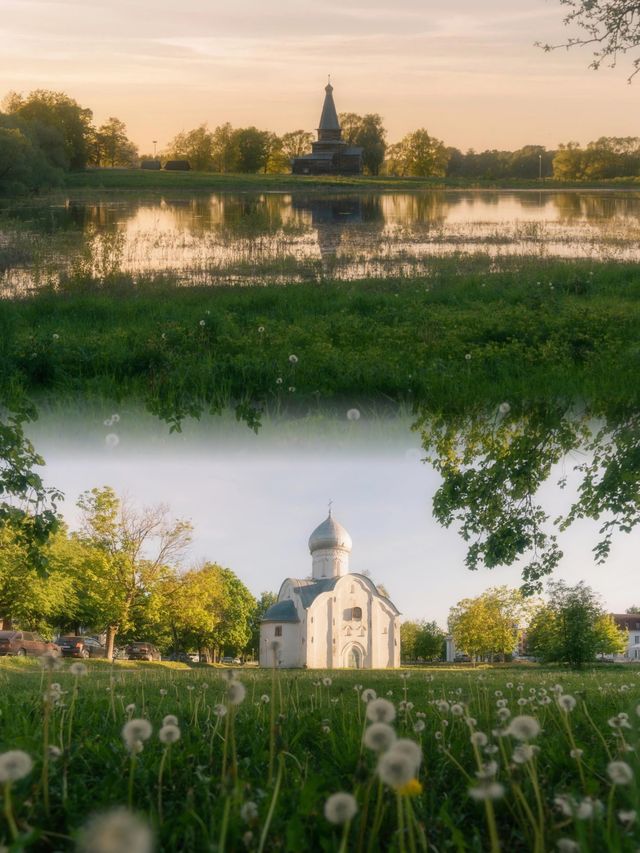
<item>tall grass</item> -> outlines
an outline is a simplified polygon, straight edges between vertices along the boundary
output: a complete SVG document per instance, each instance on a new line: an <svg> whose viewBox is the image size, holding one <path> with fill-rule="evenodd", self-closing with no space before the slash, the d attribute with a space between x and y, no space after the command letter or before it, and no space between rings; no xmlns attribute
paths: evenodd
<svg viewBox="0 0 640 853"><path fill-rule="evenodd" d="M93 663L84 677L60 670L51 684L32 662L0 663L0 751L23 749L35 763L30 773L7 787L12 819L0 818L0 842L8 843L15 827L15 849L69 849L90 815L129 803L153 830L162 851L241 850L456 850L461 851L636 850L640 840L637 813L640 680L637 668L603 668L580 673L517 667L499 669L330 672L241 671L231 683L212 667L156 664L142 665ZM407 783L376 770L378 759L368 732L375 714L369 712L370 689L393 706L392 736L413 740L424 758ZM350 820L335 825L325 817L325 801L337 791L355 796L357 811ZM44 754L47 762L47 789L43 785Z"/></svg>
<svg viewBox="0 0 640 853"><path fill-rule="evenodd" d="M426 406L433 412L460 412L475 405L553 397L609 401L637 399L640 357L640 269L637 265L529 263L502 273L483 270L458 274L447 265L425 278L256 287L179 288L168 279L139 282L117 277L97 287L94 281L75 281L66 293L40 293L29 298L0 302L0 386L6 394L21 391L45 401L84 398L144 401L149 410L169 419L238 405L242 417L265 408L306 410L315 400L343 400L354 405L372 400Z"/></svg>

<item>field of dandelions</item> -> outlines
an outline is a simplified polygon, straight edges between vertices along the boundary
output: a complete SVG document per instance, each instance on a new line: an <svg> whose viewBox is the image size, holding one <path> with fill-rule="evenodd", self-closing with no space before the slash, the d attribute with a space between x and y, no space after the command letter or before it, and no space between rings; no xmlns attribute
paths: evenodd
<svg viewBox="0 0 640 853"><path fill-rule="evenodd" d="M336 672L233 670L175 664L70 663L46 659L42 661L0 661L0 850L83 851L87 853L145 853L167 851L415 851L637 851L640 844L638 787L640 732L640 669L614 667L579 673L529 668Z"/></svg>

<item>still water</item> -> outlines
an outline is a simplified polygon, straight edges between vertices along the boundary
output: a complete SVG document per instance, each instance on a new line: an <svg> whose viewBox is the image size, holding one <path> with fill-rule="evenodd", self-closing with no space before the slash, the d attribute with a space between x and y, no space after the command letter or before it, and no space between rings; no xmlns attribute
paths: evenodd
<svg viewBox="0 0 640 853"><path fill-rule="evenodd" d="M5 297L43 287L57 287L79 279L105 279L122 274L138 277L166 275L182 284L237 283L428 274L435 259L489 256L498 267L502 258L580 258L640 261L640 192L622 191L498 191L364 192L351 194L299 193L225 193L146 197L125 194L92 201L70 198L56 205L29 206L6 210L0 220L0 286Z"/></svg>

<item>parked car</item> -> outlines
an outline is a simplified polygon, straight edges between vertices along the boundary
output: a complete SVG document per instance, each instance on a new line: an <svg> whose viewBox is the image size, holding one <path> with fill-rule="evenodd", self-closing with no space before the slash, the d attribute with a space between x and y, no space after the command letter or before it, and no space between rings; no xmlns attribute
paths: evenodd
<svg viewBox="0 0 640 853"><path fill-rule="evenodd" d="M221 664L232 665L242 665L242 662L240 658L229 656L225 656L221 658Z"/></svg>
<svg viewBox="0 0 640 853"><path fill-rule="evenodd" d="M153 644L142 641L130 643L126 648L126 655L129 660L136 660L157 661L161 661L161 654Z"/></svg>
<svg viewBox="0 0 640 853"><path fill-rule="evenodd" d="M4 630L0 632L0 656L12 655L23 656L29 655L38 656L48 653L56 655L60 655L60 647L55 643L45 641L38 633L14 630Z"/></svg>
<svg viewBox="0 0 640 853"><path fill-rule="evenodd" d="M106 658L106 647L101 644L96 638L76 635L59 636L56 641L59 646L64 657L89 658Z"/></svg>

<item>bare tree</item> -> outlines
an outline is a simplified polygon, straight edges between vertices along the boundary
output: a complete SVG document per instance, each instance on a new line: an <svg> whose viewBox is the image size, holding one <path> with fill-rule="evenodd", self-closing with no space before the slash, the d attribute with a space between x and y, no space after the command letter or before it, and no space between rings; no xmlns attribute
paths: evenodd
<svg viewBox="0 0 640 853"><path fill-rule="evenodd" d="M87 491L79 498L78 505L83 514L78 538L90 546L93 555L85 579L88 609L96 623L104 624L107 634L107 656L112 657L116 637L119 631L128 626L133 606L140 597L152 593L159 583L171 576L190 542L192 527L188 521L170 519L168 506L162 504L137 509L126 500L120 499L110 487Z"/></svg>

